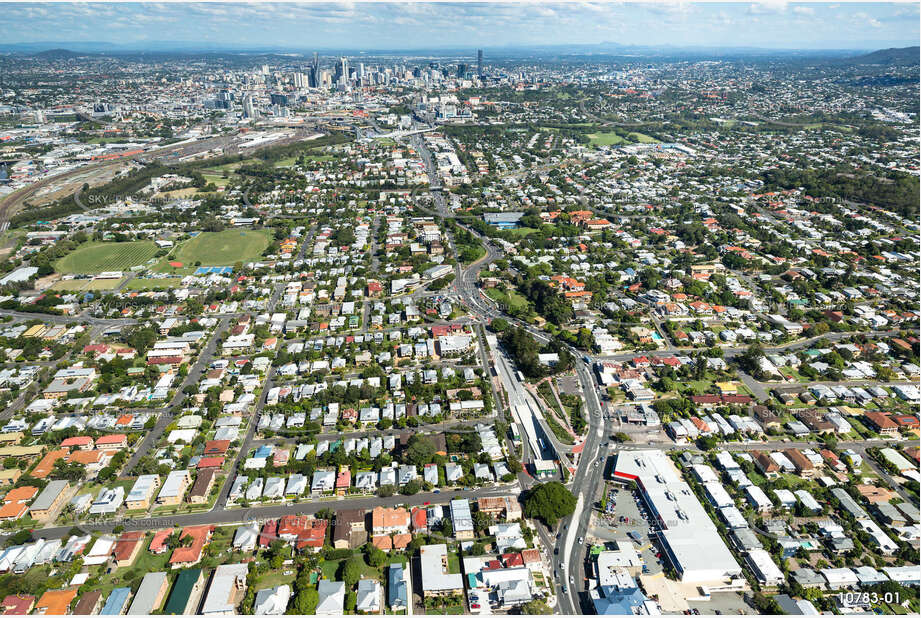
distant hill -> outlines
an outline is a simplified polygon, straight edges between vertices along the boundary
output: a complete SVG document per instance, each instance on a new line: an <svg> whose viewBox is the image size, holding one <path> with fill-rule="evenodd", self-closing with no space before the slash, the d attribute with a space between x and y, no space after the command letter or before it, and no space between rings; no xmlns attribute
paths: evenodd
<svg viewBox="0 0 921 618"><path fill-rule="evenodd" d="M33 56L47 60L62 60L93 55L85 52L75 52L68 49L52 49L36 53Z"/></svg>
<svg viewBox="0 0 921 618"><path fill-rule="evenodd" d="M921 54L921 47L917 46L902 48L893 48L880 50L867 54L847 59L847 63L858 64L869 64L886 65L907 66L919 64L919 54Z"/></svg>

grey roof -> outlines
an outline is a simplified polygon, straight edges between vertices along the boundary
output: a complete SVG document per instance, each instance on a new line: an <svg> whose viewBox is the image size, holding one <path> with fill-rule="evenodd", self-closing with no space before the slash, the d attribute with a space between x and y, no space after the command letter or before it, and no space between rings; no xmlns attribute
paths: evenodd
<svg viewBox="0 0 921 618"><path fill-rule="evenodd" d="M517 211L514 212L484 213L483 217L485 222L490 224L507 223L516 223L524 216L524 212Z"/></svg>
<svg viewBox="0 0 921 618"><path fill-rule="evenodd" d="M129 615L144 615L151 614L156 607L157 599L163 589L167 579L167 574L164 572L152 572L145 575L130 607L127 613Z"/></svg>
<svg viewBox="0 0 921 618"><path fill-rule="evenodd" d="M794 580L802 586L806 588L812 587L821 588L825 588L827 582L823 576L812 569L806 568L801 568L791 572L791 575Z"/></svg>
<svg viewBox="0 0 921 618"><path fill-rule="evenodd" d="M67 480L55 480L49 482L30 507L30 511L39 511L49 509L62 491L65 491L69 484Z"/></svg>

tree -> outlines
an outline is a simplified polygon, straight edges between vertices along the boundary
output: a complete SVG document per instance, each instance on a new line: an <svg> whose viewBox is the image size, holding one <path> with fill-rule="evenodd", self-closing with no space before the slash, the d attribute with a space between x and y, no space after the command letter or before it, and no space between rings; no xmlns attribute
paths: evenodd
<svg viewBox="0 0 921 618"><path fill-rule="evenodd" d="M500 318L494 318L490 324L490 329L498 333L502 333L507 329L509 325L506 319Z"/></svg>
<svg viewBox="0 0 921 618"><path fill-rule="evenodd" d="M341 580L345 582L347 588L353 588L361 577L365 566L364 560L358 556L354 556L343 563L340 567L340 572L339 576Z"/></svg>
<svg viewBox="0 0 921 618"><path fill-rule="evenodd" d="M553 613L553 610L548 606L546 602L541 599L536 599L523 604L521 607L522 614L529 615L548 615Z"/></svg>
<svg viewBox="0 0 921 618"><path fill-rule="evenodd" d="M385 552L369 543L366 552L367 560L368 564L376 568L382 566L388 559L387 555Z"/></svg>
<svg viewBox="0 0 921 618"><path fill-rule="evenodd" d="M540 519L548 526L554 526L558 519L571 515L575 511L576 498L561 482L553 481L541 484L528 492L524 500L524 513L527 517Z"/></svg>
<svg viewBox="0 0 921 618"><path fill-rule="evenodd" d="M404 495L413 495L417 493L421 490L422 486L422 482L418 479L413 479L404 485L401 490Z"/></svg>
<svg viewBox="0 0 921 618"><path fill-rule="evenodd" d="M293 607L296 611L295 613L302 615L313 615L319 600L318 591L314 588L306 588L300 591L299 591L295 599Z"/></svg>
<svg viewBox="0 0 921 618"><path fill-rule="evenodd" d="M405 458L408 463L418 466L426 464L431 462L436 452L436 447L433 441L429 438L415 433L408 441Z"/></svg>

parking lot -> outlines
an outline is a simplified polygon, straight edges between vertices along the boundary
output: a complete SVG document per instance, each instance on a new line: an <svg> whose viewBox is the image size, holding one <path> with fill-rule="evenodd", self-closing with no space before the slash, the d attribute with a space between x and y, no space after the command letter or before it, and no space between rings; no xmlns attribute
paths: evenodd
<svg viewBox="0 0 921 618"><path fill-rule="evenodd" d="M581 394L581 387L578 378L574 375L565 375L567 376L562 376L556 379L556 384L558 389L561 394L566 394L580 396Z"/></svg>
<svg viewBox="0 0 921 618"><path fill-rule="evenodd" d="M650 527L646 518L649 516L644 506L639 503L636 492L614 485L608 485L605 489L613 499L613 514L609 515L596 514L592 519L589 535L601 542L630 541L637 550L645 567L644 574L654 575L662 571L661 559L656 555L659 551L653 544L649 536Z"/></svg>

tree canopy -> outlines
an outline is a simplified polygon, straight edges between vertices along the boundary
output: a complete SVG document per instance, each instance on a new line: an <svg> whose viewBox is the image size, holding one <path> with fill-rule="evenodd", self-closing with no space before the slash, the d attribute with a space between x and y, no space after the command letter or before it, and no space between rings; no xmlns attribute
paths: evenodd
<svg viewBox="0 0 921 618"><path fill-rule="evenodd" d="M527 517L541 519L547 526L554 526L558 519L571 515L574 511L577 499L561 482L552 481L538 485L528 492L524 500L524 513Z"/></svg>

